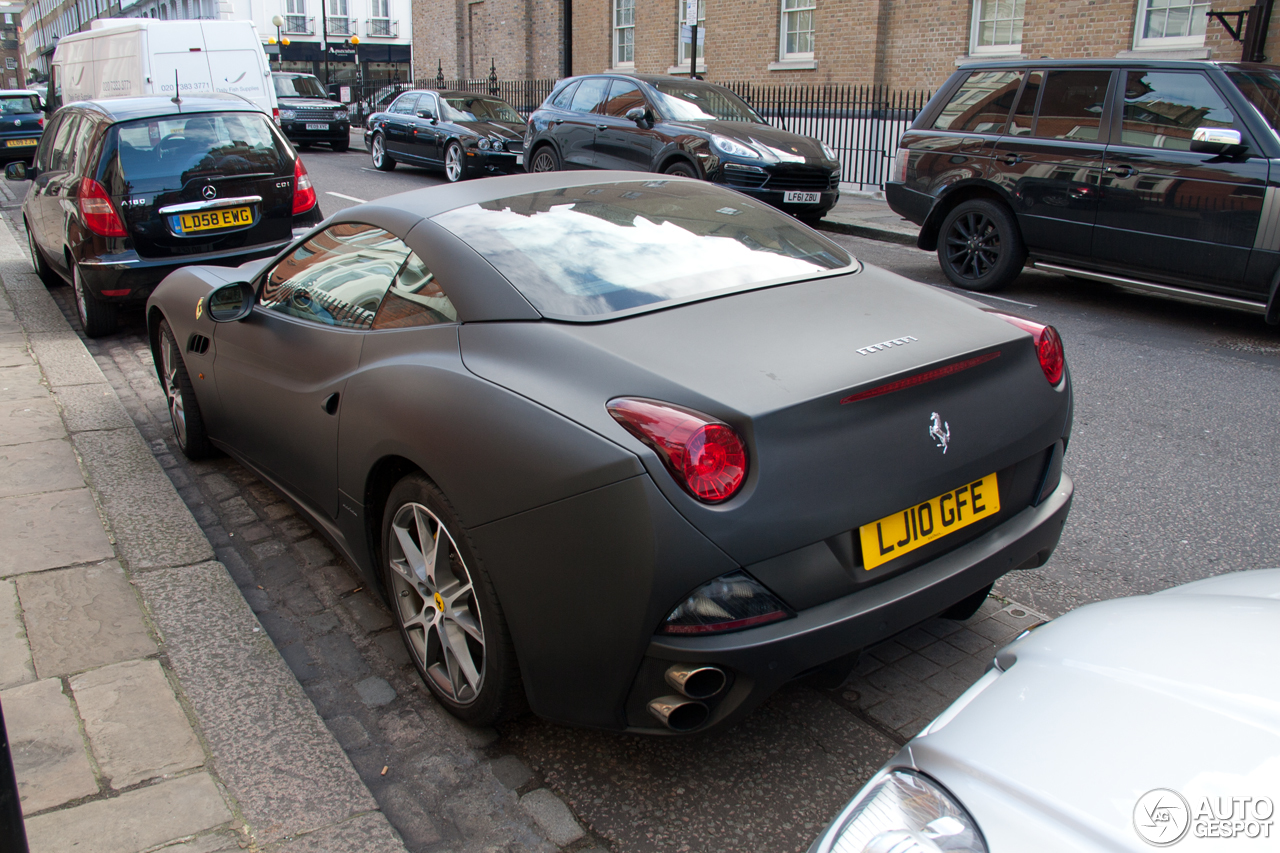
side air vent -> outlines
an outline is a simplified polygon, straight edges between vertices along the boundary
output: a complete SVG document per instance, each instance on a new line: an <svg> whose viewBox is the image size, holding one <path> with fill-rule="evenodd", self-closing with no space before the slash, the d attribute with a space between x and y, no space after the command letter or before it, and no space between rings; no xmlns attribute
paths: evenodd
<svg viewBox="0 0 1280 853"><path fill-rule="evenodd" d="M206 353L210 344L210 340L205 336L198 334L193 334L188 341L187 351L198 355L202 355Z"/></svg>

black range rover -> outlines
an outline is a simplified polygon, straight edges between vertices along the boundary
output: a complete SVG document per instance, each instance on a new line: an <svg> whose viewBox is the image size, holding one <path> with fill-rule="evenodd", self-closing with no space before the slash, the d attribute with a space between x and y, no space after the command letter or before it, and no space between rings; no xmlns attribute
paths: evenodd
<svg viewBox="0 0 1280 853"><path fill-rule="evenodd" d="M938 252L942 270L956 286L990 291L1014 280L1028 260L1036 268L1153 293L1263 313L1271 324L1280 321L1280 70L1266 65L1185 61L1050 61L985 63L963 67L939 90L901 141L885 196L893 210L922 226L918 246Z"/></svg>
<svg viewBox="0 0 1280 853"><path fill-rule="evenodd" d="M280 128L293 143L302 147L314 143L325 143L335 152L347 151L350 144L350 119L348 111L344 105L328 98L318 78L309 74L284 72L273 72L272 78L278 102L278 116Z"/></svg>
<svg viewBox="0 0 1280 853"><path fill-rule="evenodd" d="M19 162L5 167L8 179L31 181L21 210L37 274L49 285L64 279L72 283L84 332L92 338L114 331L118 304L141 303L170 271L189 264L236 265L280 251L302 230L322 220L317 196L301 160L267 115L245 100L231 95L185 96L179 105L164 97L124 98L79 102L62 108L50 118L31 167Z"/></svg>
<svg viewBox="0 0 1280 853"><path fill-rule="evenodd" d="M770 126L742 99L722 86L670 76L595 75L562 80L538 110L530 115L525 137L526 169L533 172L588 168L676 174L720 183L803 218L818 219L835 205L839 195L840 165L834 151L821 141Z"/></svg>

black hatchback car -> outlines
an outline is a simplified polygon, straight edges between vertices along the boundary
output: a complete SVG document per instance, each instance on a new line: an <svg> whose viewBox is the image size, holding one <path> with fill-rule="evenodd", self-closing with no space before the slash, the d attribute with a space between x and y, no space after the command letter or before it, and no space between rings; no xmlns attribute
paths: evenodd
<svg viewBox="0 0 1280 853"><path fill-rule="evenodd" d="M79 316L86 335L94 338L114 331L119 303L142 303L169 272L192 263L233 266L278 252L293 239L295 232L322 221L317 196L301 160L268 116L243 99L230 95L185 96L178 105L163 97L127 98L79 102L63 107L52 116L31 168L16 162L5 168L9 180L31 180L21 211L37 273L49 285L66 278L74 287Z"/></svg>
<svg viewBox="0 0 1280 853"><path fill-rule="evenodd" d="M374 167L385 172L394 169L397 162L443 169L447 181L456 182L469 177L522 172L524 121L513 107L499 98L462 91L411 90L400 94L384 111L372 114L366 123L365 139Z"/></svg>
<svg viewBox="0 0 1280 853"><path fill-rule="evenodd" d="M0 162L19 159L30 161L42 136L45 118L40 108L38 96L28 91L0 90Z"/></svg>
<svg viewBox="0 0 1280 853"><path fill-rule="evenodd" d="M1035 268L1142 291L1262 313L1271 324L1280 320L1280 68L1253 64L1118 60L1005 62L968 66L956 72L925 108L901 142L885 193L893 210L922 226L918 246L938 252L942 270L956 286L988 291L1011 283L1029 260Z"/></svg>
<svg viewBox="0 0 1280 853"><path fill-rule="evenodd" d="M564 79L530 117L526 131L527 171L536 172L584 168L630 170L680 175L718 182L803 218L819 218L834 206L839 196L840 165L835 152L823 142L770 126L744 101L728 89L704 82L664 76L593 75Z"/></svg>
<svg viewBox="0 0 1280 853"><path fill-rule="evenodd" d="M328 99L319 79L311 74L277 72L272 74L273 83L277 97L280 128L291 142L301 147L314 143L328 144L335 152L347 151L350 144L350 116L345 106Z"/></svg>

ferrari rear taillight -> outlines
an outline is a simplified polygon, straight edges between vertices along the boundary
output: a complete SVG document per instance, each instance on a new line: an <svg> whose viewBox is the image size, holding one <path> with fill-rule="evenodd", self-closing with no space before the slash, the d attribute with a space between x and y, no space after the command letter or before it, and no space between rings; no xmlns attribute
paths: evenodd
<svg viewBox="0 0 1280 853"><path fill-rule="evenodd" d="M104 187L93 178L83 177L79 185L78 192L78 206L85 225L92 233L106 237L123 237L127 235L119 216Z"/></svg>
<svg viewBox="0 0 1280 853"><path fill-rule="evenodd" d="M738 492L745 480L748 468L748 458L745 443L732 427L701 413L668 403L640 398L616 398L607 402L607 411L628 431L654 450L677 482L698 500L708 503L721 503Z"/></svg>
<svg viewBox="0 0 1280 853"><path fill-rule="evenodd" d="M1057 386L1062 379L1065 363L1063 346L1059 335L1055 328L1050 325L1041 324L1022 318L997 312L989 312L1027 332L1032 335L1039 362L1046 378L1051 385Z"/></svg>
<svg viewBox="0 0 1280 853"><path fill-rule="evenodd" d="M305 167L300 157L295 160L295 175L292 214L297 215L303 213L314 207L317 201L316 192Z"/></svg>

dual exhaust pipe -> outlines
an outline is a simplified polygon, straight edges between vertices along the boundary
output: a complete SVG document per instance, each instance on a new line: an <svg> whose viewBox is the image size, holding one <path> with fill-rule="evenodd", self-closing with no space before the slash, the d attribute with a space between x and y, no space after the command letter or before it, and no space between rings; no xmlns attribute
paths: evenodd
<svg viewBox="0 0 1280 853"><path fill-rule="evenodd" d="M725 672L718 667L697 665L674 664L665 671L666 682L681 694L664 696L651 700L648 704L649 711L672 731L681 732L692 731L705 723L710 714L710 710L703 700L709 699L724 689L728 679Z"/></svg>

